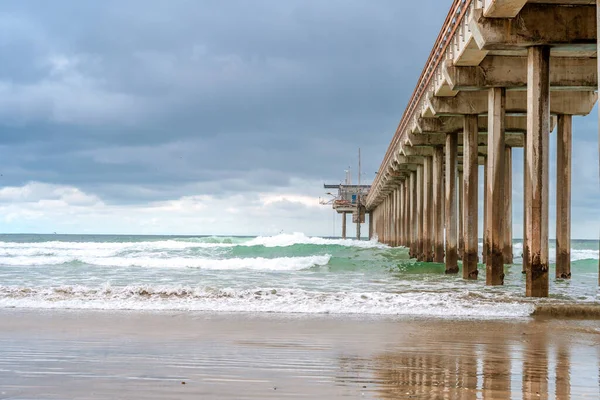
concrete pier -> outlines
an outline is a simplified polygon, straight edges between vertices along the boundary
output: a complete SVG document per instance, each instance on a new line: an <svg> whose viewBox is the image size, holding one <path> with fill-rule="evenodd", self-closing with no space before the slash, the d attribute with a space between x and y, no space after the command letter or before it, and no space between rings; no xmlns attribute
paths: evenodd
<svg viewBox="0 0 600 400"><path fill-rule="evenodd" d="M571 164L572 138L572 117L569 115L558 115L557 143L557 151L556 212L556 279L571 279L571 254L570 250L571 246Z"/></svg>
<svg viewBox="0 0 600 400"><path fill-rule="evenodd" d="M404 182L404 211L403 222L404 226L405 238L404 247L410 248L411 240L410 211L411 211L410 206L410 182L408 178Z"/></svg>
<svg viewBox="0 0 600 400"><path fill-rule="evenodd" d="M504 177L505 169L504 165L505 155L504 123L506 100L506 92L504 88L489 88L488 139L487 178L487 210L486 240L488 251L486 258L486 285L504 285L504 215L505 211L504 204Z"/></svg>
<svg viewBox="0 0 600 400"><path fill-rule="evenodd" d="M459 251L463 262L463 279L477 279L478 253L478 234L484 238L483 260L486 265L486 285L503 285L505 265L513 263L512 188L524 195L523 220L514 222L523 225L523 272L527 273L526 296L548 297L549 165L549 136L554 124L558 125L557 144L557 279L570 278L571 168L572 153L571 136L572 117L589 114L597 101L598 81L598 8L595 2L577 0L551 1L517 0L454 0L380 167L365 203L369 211L389 208L390 194L396 191L397 211L392 217L399 221L395 241L410 247L410 256L424 261L445 262L447 273L457 273ZM513 154L517 148L524 148L524 177L522 182L513 182ZM483 165L484 204L478 204L479 165ZM376 221L376 229L388 224L389 212L383 210ZM478 217L484 220L484 232L478 232ZM484 216L479 216L478 207L482 207Z"/></svg>
<svg viewBox="0 0 600 400"><path fill-rule="evenodd" d="M411 234L410 237L411 241L410 246L410 254L409 252L411 258L417 258L418 254L418 222L417 199L417 172L412 172L410 176L410 203L411 207L410 218L411 221L410 226L410 230Z"/></svg>
<svg viewBox="0 0 600 400"><path fill-rule="evenodd" d="M464 144L463 179L464 201L463 209L464 215L464 226L463 230L464 242L463 267L463 278L471 280L477 279L478 275L478 185L478 153L477 138L478 134L477 115L464 115Z"/></svg>
<svg viewBox="0 0 600 400"><path fill-rule="evenodd" d="M527 173L528 167L528 162L527 139L524 144L523 159L524 164L523 167L523 228L522 255L522 273L526 274L529 269L529 252L527 244L528 240L529 212L529 209L527 201L529 194L528 194L530 185L529 182L529 174Z"/></svg>
<svg viewBox="0 0 600 400"><path fill-rule="evenodd" d="M417 253L416 257L418 261L424 261L424 221L425 221L423 209L424 207L424 168L421 164L417 168L417 225L418 229L417 240Z"/></svg>
<svg viewBox="0 0 600 400"><path fill-rule="evenodd" d="M505 149L505 167L504 180L505 178L504 195L505 201L504 208L504 245L503 250L504 264L513 264L513 247L512 226L513 222L512 213L512 148L508 146Z"/></svg>
<svg viewBox="0 0 600 400"><path fill-rule="evenodd" d="M445 220L446 244L445 249L446 257L445 261L446 267L446 274L455 274L459 272L458 263L458 243L457 239L458 229L457 188L456 189L457 173L458 133L451 133L446 135L445 162L445 183L446 187L445 196Z"/></svg>
<svg viewBox="0 0 600 400"><path fill-rule="evenodd" d="M464 238L463 234L464 218L464 196L463 175L463 171L458 169L458 178L457 182L458 192L458 259L463 261L464 247Z"/></svg>
<svg viewBox="0 0 600 400"><path fill-rule="evenodd" d="M342 239L346 239L347 237L347 215L346 211L341 213L342 217Z"/></svg>
<svg viewBox="0 0 600 400"><path fill-rule="evenodd" d="M445 209L443 186L443 174L444 150L442 146L437 146L434 148L433 161L433 211L434 223L433 227L434 231L434 241L433 245L434 249L434 262L443 264L445 255L444 232L445 225L444 216L444 207Z"/></svg>
<svg viewBox="0 0 600 400"><path fill-rule="evenodd" d="M483 217L482 215L483 223L483 232L482 255L482 263L487 264L487 260L489 252L488 235L488 208L489 204L488 199L488 161L487 157L484 157L483 174L483 179L484 183L483 188Z"/></svg>
<svg viewBox="0 0 600 400"><path fill-rule="evenodd" d="M531 297L547 297L549 288L548 273L549 266L548 257L548 245L549 165L550 105L549 65L550 53L550 48L546 46L535 46L528 48L528 100L527 171L529 187L526 200L528 212L528 236L525 246L528 250L528 257L529 267L527 271L526 288L526 296Z"/></svg>
<svg viewBox="0 0 600 400"><path fill-rule="evenodd" d="M423 206L424 214L423 237L423 251L424 253L423 258L425 262L433 262L433 215L433 159L430 155L425 158L424 169L424 208Z"/></svg>

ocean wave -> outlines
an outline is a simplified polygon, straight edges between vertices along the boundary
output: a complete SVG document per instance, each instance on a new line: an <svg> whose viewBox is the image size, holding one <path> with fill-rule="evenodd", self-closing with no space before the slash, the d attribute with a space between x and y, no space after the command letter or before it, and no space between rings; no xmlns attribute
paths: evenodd
<svg viewBox="0 0 600 400"><path fill-rule="evenodd" d="M483 293L473 298L469 292L415 292L399 293L369 292L322 292L299 289L261 288L243 290L230 288L216 289L185 286L130 286L120 287L105 285L97 288L83 286L35 287L0 286L0 307L59 309L145 310L154 311L166 310L176 311L302 313L307 314L366 314L422 316L461 318L510 318L530 316L536 304L528 301L518 301L495 294Z"/></svg>
<svg viewBox="0 0 600 400"><path fill-rule="evenodd" d="M242 245L248 246L281 247L287 247L300 244L321 245L334 245L348 247L371 248L385 248L389 247L373 240L371 241L362 241L350 239L330 239L318 237L311 237L301 233L294 233L292 234L282 234L274 236L264 237L255 237Z"/></svg>
<svg viewBox="0 0 600 400"><path fill-rule="evenodd" d="M14 257L6 258L0 257L0 265L27 266L39 266L69 264L84 264L108 267L135 267L158 268L193 268L213 270L249 270L272 271L298 271L317 266L328 265L332 255L322 255L320 256L294 257L264 258L245 258L215 259L180 257L159 258L155 257L86 257L76 258L64 256L30 257Z"/></svg>
<svg viewBox="0 0 600 400"><path fill-rule="evenodd" d="M166 240L131 242L78 242L56 241L19 243L9 242L0 242L0 257L21 256L69 255L80 256L96 256L100 257L115 256L127 252L162 251L200 249L212 249L216 250L237 247L287 247L299 245L338 246L364 248L386 248L387 246L374 241L362 241L347 239L330 239L306 236L302 232L292 234L283 234L267 237L245 238L219 237L185 238L177 238Z"/></svg>
<svg viewBox="0 0 600 400"><path fill-rule="evenodd" d="M600 251L592 249L580 249L570 248L571 256L571 261L594 260L598 260L600 256ZM515 257L520 258L522 257L523 247L523 243L514 243L513 246L513 252ZM549 246L549 263L556 263L556 248L553 246Z"/></svg>

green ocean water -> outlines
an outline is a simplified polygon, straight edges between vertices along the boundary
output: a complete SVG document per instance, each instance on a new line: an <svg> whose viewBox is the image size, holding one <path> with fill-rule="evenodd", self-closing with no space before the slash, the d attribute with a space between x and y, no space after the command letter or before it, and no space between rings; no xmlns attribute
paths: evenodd
<svg viewBox="0 0 600 400"><path fill-rule="evenodd" d="M100 236L90 235L0 235L0 307L62 309L151 310L186 310L214 312L367 314L478 318L508 318L529 316L536 304L563 302L600 302L598 287L598 242L576 240L572 242L572 263L573 279L569 281L551 281L551 299L533 300L524 297L524 277L521 272L521 242L514 242L515 265L506 267L505 286L492 288L485 286L485 267L480 265L480 281L467 283L458 276L445 276L443 264L420 263L409 259L406 249L388 247L375 242L312 237L297 233L265 237ZM554 261L554 243L550 242L550 257Z"/></svg>

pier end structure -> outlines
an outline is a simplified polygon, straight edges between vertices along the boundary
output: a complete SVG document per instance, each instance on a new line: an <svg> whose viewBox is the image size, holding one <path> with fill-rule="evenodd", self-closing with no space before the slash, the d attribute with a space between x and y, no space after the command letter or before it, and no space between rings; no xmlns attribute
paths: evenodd
<svg viewBox="0 0 600 400"><path fill-rule="evenodd" d="M366 222L366 209L364 205L364 199L368 196L371 185L354 185L350 183L338 184L324 184L324 189L329 190L328 194L329 198L319 200L321 205L331 205L334 211L342 216L342 238L347 240L347 218L348 214L352 215L353 221L356 225L357 229L357 240L361 239L361 224ZM371 238L375 228L376 222L370 220L374 217L373 213L369 213L369 238Z"/></svg>

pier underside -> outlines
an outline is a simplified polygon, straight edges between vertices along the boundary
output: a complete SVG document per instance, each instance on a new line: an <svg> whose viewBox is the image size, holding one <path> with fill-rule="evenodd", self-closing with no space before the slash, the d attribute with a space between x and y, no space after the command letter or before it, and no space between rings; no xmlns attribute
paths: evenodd
<svg viewBox="0 0 600 400"><path fill-rule="evenodd" d="M486 263L486 285L504 285L504 266L513 262L512 235L512 148L523 148L525 156L523 185L524 203L523 238L523 266L527 278L526 295L533 297L548 297L549 181L550 162L557 162L557 258L556 279L571 278L570 259L572 117L588 115L596 103L598 86L597 39L597 6L595 1L455 0L384 159L366 201L367 210L374 215L373 234L386 244L409 247L411 256L421 261L445 262L447 274L457 273L461 264L463 279L478 279L478 262ZM478 213L478 181L481 173L485 174L483 216ZM549 149L550 133L557 127L558 153L555 160L550 158ZM478 254L478 235L483 235L484 254ZM478 221L483 219L484 232L478 232Z"/></svg>

